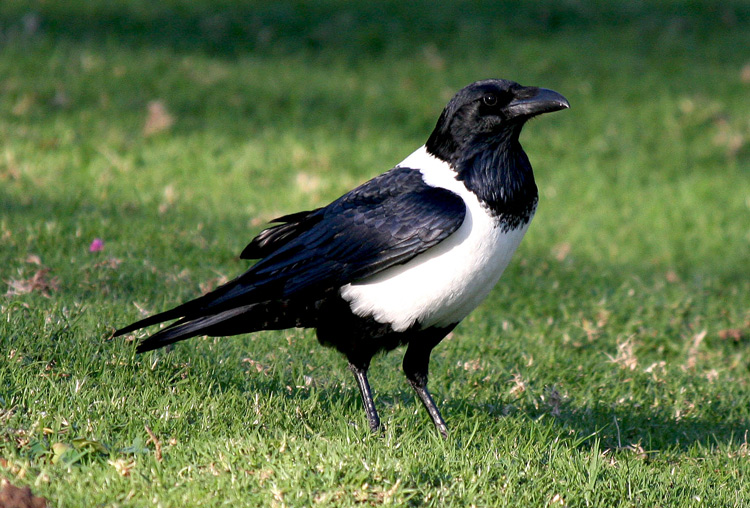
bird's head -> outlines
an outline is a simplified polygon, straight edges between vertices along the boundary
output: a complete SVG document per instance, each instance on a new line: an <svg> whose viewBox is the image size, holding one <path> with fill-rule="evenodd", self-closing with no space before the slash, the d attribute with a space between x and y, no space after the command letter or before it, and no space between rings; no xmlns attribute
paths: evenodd
<svg viewBox="0 0 750 508"><path fill-rule="evenodd" d="M455 162L474 148L503 143L504 140L517 139L524 122L537 115L569 108L569 102L560 94L551 90L534 87L525 87L512 81L496 79L475 82L460 90L445 107L426 145L428 151L443 160Z"/></svg>

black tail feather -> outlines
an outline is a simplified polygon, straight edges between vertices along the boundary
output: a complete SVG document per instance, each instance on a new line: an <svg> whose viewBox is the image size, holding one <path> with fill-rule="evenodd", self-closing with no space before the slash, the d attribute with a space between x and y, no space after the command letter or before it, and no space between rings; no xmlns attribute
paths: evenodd
<svg viewBox="0 0 750 508"><path fill-rule="evenodd" d="M239 285L239 276L211 292L182 304L172 309L147 317L115 331L113 337L119 336L160 323L193 315L193 319L209 314L211 315L218 314L222 307L211 309L212 305L216 307L216 301L224 303L222 299L224 295Z"/></svg>
<svg viewBox="0 0 750 508"><path fill-rule="evenodd" d="M113 337L117 337L137 330L143 328L171 320L183 317L186 313L181 309L182 305L178 307L147 317L115 331Z"/></svg>
<svg viewBox="0 0 750 508"><path fill-rule="evenodd" d="M140 342L135 350L140 353L160 348L176 342L200 335L217 336L230 336L262 330L275 330L314 325L312 320L315 315L315 304L294 305L290 302L284 300L278 301L272 300L263 302L249 304L206 315L196 314L189 311L187 316L179 307L139 321L116 332L116 336L154 324L177 318L182 318L173 323Z"/></svg>
<svg viewBox="0 0 750 508"><path fill-rule="evenodd" d="M241 330L237 326L237 318L250 311L255 305L248 305L191 320L184 318L172 324L140 342L135 352L140 353L160 348L179 341L201 335L216 335L227 336L254 330L246 322Z"/></svg>

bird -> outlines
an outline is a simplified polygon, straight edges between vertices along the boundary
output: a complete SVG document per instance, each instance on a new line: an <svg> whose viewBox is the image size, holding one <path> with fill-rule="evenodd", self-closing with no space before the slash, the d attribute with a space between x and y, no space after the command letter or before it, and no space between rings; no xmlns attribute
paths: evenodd
<svg viewBox="0 0 750 508"><path fill-rule="evenodd" d="M518 139L523 127L534 116L571 107L560 93L503 79L489 79L473 82L456 93L443 110L426 142L393 168L369 180L325 206L276 218L245 247L239 258L256 261L244 273L204 295L116 330L113 336L121 336L156 324L173 321L138 343L136 351L142 353L196 336L231 336L265 330L314 327L319 344L335 348L346 358L359 390L370 430L383 431L367 375L372 358L406 345L402 366L407 380L425 408L438 432L447 438L449 429L427 387L431 350L488 296L510 261L525 234L537 208L538 193L531 164Z"/></svg>

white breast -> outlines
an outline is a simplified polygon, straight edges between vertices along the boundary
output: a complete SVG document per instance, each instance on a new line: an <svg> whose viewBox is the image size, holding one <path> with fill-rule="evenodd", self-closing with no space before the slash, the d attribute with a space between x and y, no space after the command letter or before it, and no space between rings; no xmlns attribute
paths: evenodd
<svg viewBox="0 0 750 508"><path fill-rule="evenodd" d="M442 327L459 322L483 301L501 276L528 228L528 222L520 228L504 232L498 225L498 221L463 184L455 178L456 174L448 164L432 156L422 147L405 159L399 166L420 168L427 185L448 189L462 197L466 205L466 217L459 229L438 245L404 264L390 268L356 283L348 284L341 288L341 294L356 315L373 317L378 322L391 324L395 331L404 331L418 321L423 327L437 326Z"/></svg>

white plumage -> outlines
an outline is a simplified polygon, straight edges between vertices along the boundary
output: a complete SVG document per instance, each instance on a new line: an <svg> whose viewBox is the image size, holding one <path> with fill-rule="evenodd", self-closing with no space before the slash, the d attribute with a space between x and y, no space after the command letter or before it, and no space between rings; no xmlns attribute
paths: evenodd
<svg viewBox="0 0 750 508"><path fill-rule="evenodd" d="M465 220L456 232L439 244L402 265L395 266L358 282L341 287L341 294L356 315L363 317L372 317L378 322L390 324L395 332L405 331L418 321L422 327L446 327L462 320L485 299L504 271L527 230L530 221L516 229L503 232L497 217L493 217L487 208L456 177L456 173L449 164L429 154L423 146L400 163L401 167L419 168L427 185L448 189L461 197L467 206Z"/></svg>

